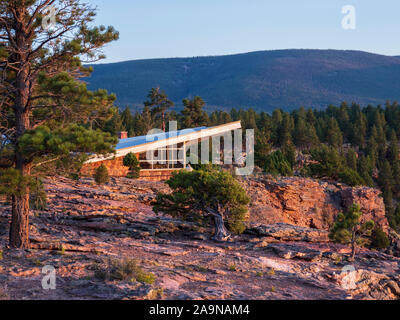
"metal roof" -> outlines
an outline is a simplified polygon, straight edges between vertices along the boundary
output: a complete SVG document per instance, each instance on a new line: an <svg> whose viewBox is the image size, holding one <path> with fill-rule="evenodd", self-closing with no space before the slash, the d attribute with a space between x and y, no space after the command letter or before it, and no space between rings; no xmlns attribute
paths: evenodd
<svg viewBox="0 0 400 320"><path fill-rule="evenodd" d="M188 134L194 132L198 132L202 130L208 129L208 127L200 127L196 128L186 129L181 130L164 132L143 136L131 137L133 138L120 139L116 146L116 150L129 148L145 144L151 142L159 141Z"/></svg>
<svg viewBox="0 0 400 320"><path fill-rule="evenodd" d="M100 155L91 157L86 163L97 162L124 156L129 153L136 153L134 154L145 152L149 150L156 150L163 147L189 141L193 141L198 139L202 139L223 134L227 132L241 128L241 122L239 121L234 122L212 127L200 127L168 132L164 132L124 139L120 139L118 144L116 146L116 154L104 157Z"/></svg>

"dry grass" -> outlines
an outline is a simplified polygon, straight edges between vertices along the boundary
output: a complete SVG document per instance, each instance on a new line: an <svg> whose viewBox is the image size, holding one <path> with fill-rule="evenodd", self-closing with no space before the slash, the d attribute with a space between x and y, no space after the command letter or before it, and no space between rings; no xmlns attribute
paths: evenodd
<svg viewBox="0 0 400 320"><path fill-rule="evenodd" d="M126 280L135 281L151 284L155 282L155 277L153 273L149 273L143 270L138 264L136 260L128 259L122 260L109 260L105 267L102 265L95 265L95 277L99 279L106 280L115 280L122 281Z"/></svg>

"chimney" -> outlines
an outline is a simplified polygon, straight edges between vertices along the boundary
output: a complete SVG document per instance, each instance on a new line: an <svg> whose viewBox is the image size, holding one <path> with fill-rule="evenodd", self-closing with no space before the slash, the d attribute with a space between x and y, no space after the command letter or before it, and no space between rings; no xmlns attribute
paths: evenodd
<svg viewBox="0 0 400 320"><path fill-rule="evenodd" d="M128 132L124 131L122 131L118 133L118 138L121 139L127 139L128 137Z"/></svg>

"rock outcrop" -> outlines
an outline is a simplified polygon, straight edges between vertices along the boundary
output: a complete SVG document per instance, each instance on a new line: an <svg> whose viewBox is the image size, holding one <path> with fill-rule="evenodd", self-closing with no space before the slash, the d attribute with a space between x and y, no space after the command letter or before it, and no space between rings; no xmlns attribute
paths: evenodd
<svg viewBox="0 0 400 320"><path fill-rule="evenodd" d="M243 185L251 198L252 202L250 210L250 223L267 225L277 223L285 223L299 226L325 230L329 230L337 214L347 209L352 203L356 203L360 205L364 213L363 219L371 219L386 232L388 232L388 222L385 216L385 207L379 190L366 187L358 187L354 188L341 184L324 182L312 179L295 177L288 178L272 179L263 178L244 180Z"/></svg>
<svg viewBox="0 0 400 320"><path fill-rule="evenodd" d="M97 186L92 179L83 179L78 182L59 177L51 177L45 183L48 198L46 210L33 210L31 218L31 250L7 250L10 213L10 204L0 198L0 249L2 257L0 261L0 299L64 299L219 299L239 300L248 299L266 300L309 299L400 299L400 258L363 248L359 248L355 261L348 261L349 246L327 242L327 231L314 228L320 224L321 217L311 210L308 216L307 207L312 208L312 201L316 201L317 211L326 203L330 203L333 213L344 207L342 193L347 187L324 185L312 180L304 181L305 188L315 188L300 193L300 180L294 178L292 186L289 182L248 182L252 189L251 195L256 202L253 206L251 219L255 219L254 210L258 208L262 219L274 218L278 223L267 225L254 224L247 229L246 234L235 236L232 241L222 243L210 241L210 231L191 222L183 222L167 216L157 215L152 211L151 203L157 192L169 190L164 183L136 181L122 178L114 179L106 186ZM42 267L52 265L56 271L56 290L42 290ZM344 198L350 197L369 202L371 212L379 207L379 199L375 198L373 188L357 193L356 189ZM108 267L112 261L124 266L133 259L136 267L127 269L133 276L123 277ZM267 206L274 213L267 216L263 210ZM310 215L314 220L314 226L310 228ZM281 194L275 195L270 190L277 190ZM329 198L327 188L333 189ZM353 274L348 275L347 270L354 270ZM381 217L379 209L374 215ZM279 223L281 219L292 223ZM287 214L279 219L280 212Z"/></svg>

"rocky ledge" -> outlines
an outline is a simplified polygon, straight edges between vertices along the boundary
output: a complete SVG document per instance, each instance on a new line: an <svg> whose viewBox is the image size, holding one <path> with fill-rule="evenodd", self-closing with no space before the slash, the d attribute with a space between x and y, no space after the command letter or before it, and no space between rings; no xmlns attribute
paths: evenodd
<svg viewBox="0 0 400 320"><path fill-rule="evenodd" d="M385 207L379 190L366 187L358 187L354 188L338 183L331 183L307 178L289 177L288 178L270 179L265 178L249 179L243 180L242 184L251 197L252 203L250 211L250 222L256 224L286 223L300 226L325 230L329 230L337 214L344 211L354 203L359 204L364 213L363 217L366 221L371 219L387 233L389 232L389 225L385 215Z"/></svg>
<svg viewBox="0 0 400 320"><path fill-rule="evenodd" d="M168 189L165 184L118 179L113 179L108 186L96 186L90 178L77 182L58 177L47 179L48 210L32 212L31 250L11 251L6 248L10 207L5 201L0 203L0 245L3 251L0 260L0 299L400 299L400 259L384 253L362 249L353 263L347 260L349 248L329 242L324 224L317 228L324 220L315 213L330 199L332 207L339 211L350 191L343 186L322 185L312 181L314 190L298 194L298 189L290 186L290 181L247 181L253 201L249 226L245 233L225 243L217 243L210 240L210 230L197 225L155 215L150 205L157 192ZM42 268L48 264L56 268L56 290L42 289ZM373 197L370 189L360 194L355 190L349 195L362 198ZM370 207L378 217L379 198ZM301 186L305 182L293 181L293 185ZM128 265L133 274L126 277ZM317 206L316 212L306 209ZM115 270L115 265L126 266ZM114 269L106 267L114 263Z"/></svg>

